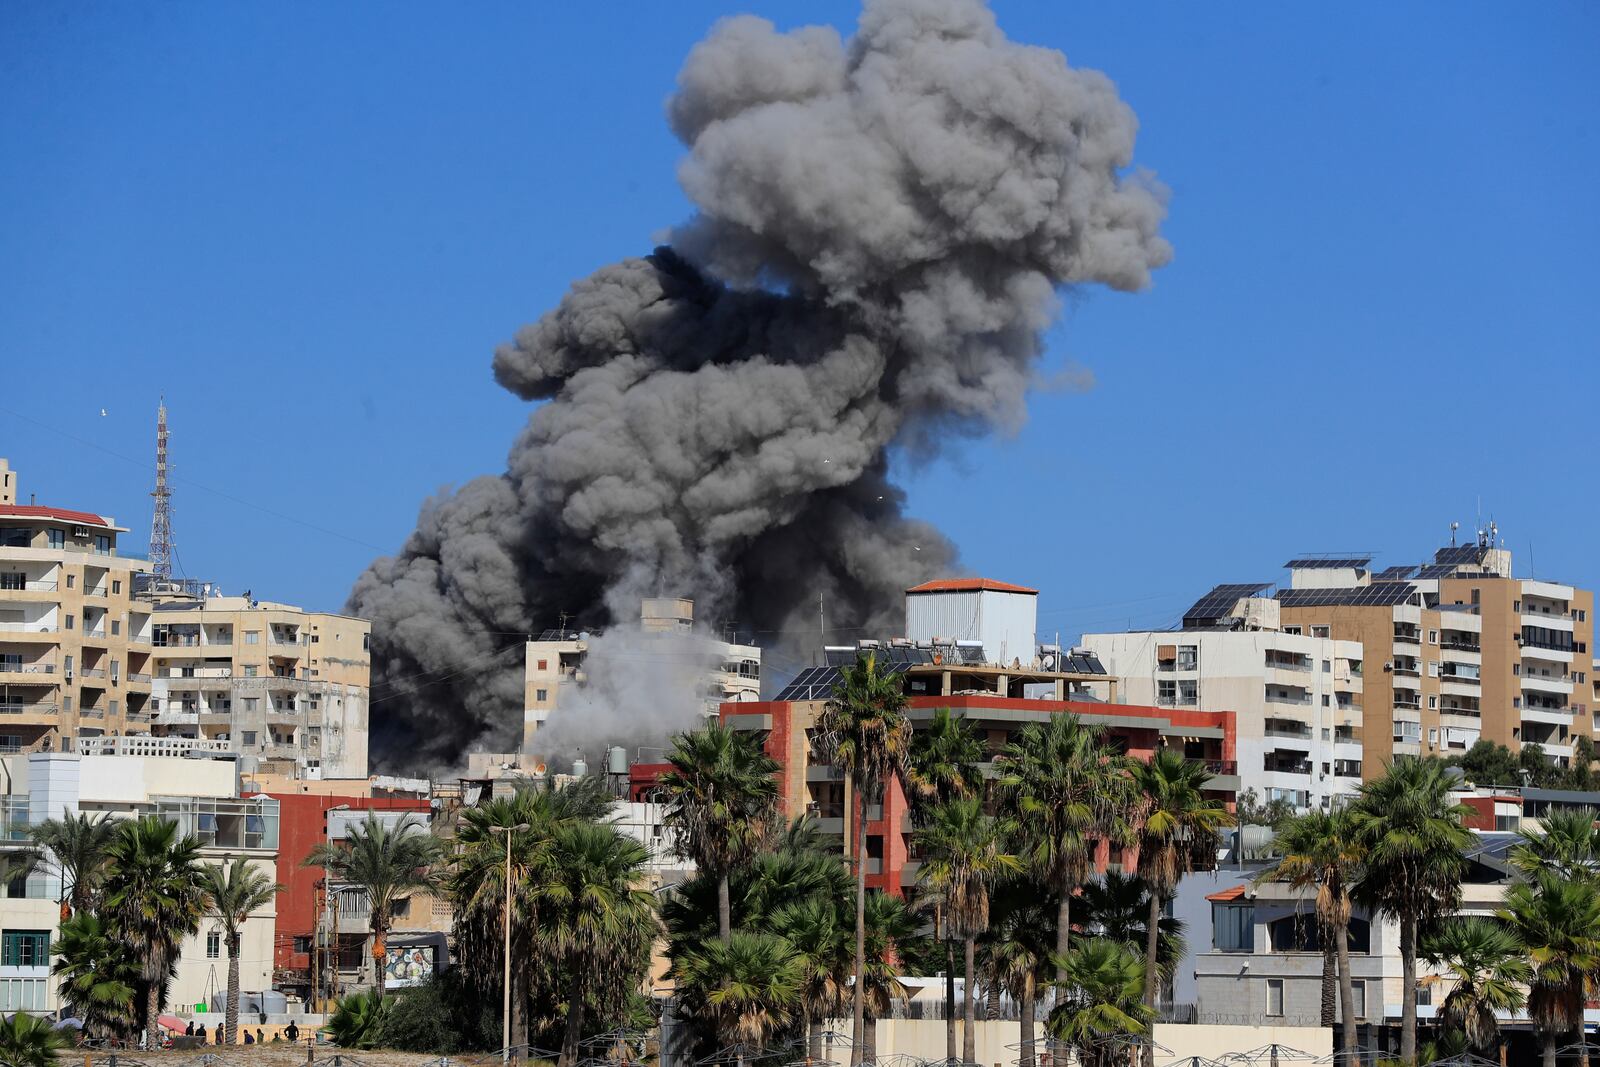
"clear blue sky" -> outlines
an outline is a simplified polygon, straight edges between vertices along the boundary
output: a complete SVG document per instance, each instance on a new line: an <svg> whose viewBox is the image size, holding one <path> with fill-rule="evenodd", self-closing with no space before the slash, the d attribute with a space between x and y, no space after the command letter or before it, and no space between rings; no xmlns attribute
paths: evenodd
<svg viewBox="0 0 1600 1067"><path fill-rule="evenodd" d="M430 491L502 467L527 408L491 382L491 347L554 303L572 278L631 253L687 212L661 110L682 56L717 16L750 9L785 25L824 19L849 27L853 4L731 2L628 5L554 4L0 4L0 447L41 502L112 512L144 549L156 396L169 400L177 471L176 528L182 569L261 596L335 609L370 557L398 546ZM903 473L914 512L945 527L974 571L1041 587L1042 630L1164 625L1213 581L1276 580L1283 560L1305 551L1374 549L1388 562L1410 562L1446 539L1448 522L1494 514L1526 573L1530 546L1539 575L1598 585L1594 435L1600 171L1600 7L1590 4L1300 5L998 3L1006 32L1109 73L1143 121L1137 159L1169 184L1175 260L1146 294L1079 293L1051 339L1049 360L1092 368L1093 392L1037 396L1028 428L1009 440L954 442L942 461Z"/></svg>

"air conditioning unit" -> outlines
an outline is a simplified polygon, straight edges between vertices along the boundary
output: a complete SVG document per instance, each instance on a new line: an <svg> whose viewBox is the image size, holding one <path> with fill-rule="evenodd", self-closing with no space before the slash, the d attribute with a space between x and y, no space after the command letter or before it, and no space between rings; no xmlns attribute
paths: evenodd
<svg viewBox="0 0 1600 1067"><path fill-rule="evenodd" d="M73 537L79 539L87 539L89 536L89 528L82 526L75 526L73 529Z"/></svg>

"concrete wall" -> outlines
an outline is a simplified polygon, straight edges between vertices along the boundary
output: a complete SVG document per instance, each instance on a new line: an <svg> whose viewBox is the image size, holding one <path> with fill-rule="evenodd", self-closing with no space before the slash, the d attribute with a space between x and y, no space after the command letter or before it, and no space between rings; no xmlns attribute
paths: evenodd
<svg viewBox="0 0 1600 1067"><path fill-rule="evenodd" d="M1152 1034L1156 1043L1172 1053L1158 1052L1157 1063L1196 1056L1216 1060L1228 1054L1251 1051L1273 1042L1318 1057L1332 1055L1332 1031L1318 1027L1157 1024ZM928 1060L944 1059L946 1051L946 1032L944 1020L910 1020L882 1019L877 1023L877 1052L879 1060L892 1055L906 1055ZM1021 1025L1015 1021L978 1021L975 1032L975 1062L982 1065L1007 1065L1017 1061ZM849 1048L838 1045L831 1053L825 1047L823 1058L838 1063L848 1062ZM850 1019L835 1020L826 1028L847 1036L850 1031ZM1042 1027L1036 1034L1041 1041L1045 1036ZM962 1026L958 1020L957 1029L959 1042Z"/></svg>

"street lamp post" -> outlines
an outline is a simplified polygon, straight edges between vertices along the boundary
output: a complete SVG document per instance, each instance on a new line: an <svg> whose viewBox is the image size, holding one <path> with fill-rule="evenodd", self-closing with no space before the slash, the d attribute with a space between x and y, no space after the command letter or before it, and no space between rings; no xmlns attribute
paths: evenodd
<svg viewBox="0 0 1600 1067"><path fill-rule="evenodd" d="M506 847L506 864L504 876L505 894L503 921L504 952L503 997L503 1045L502 1064L509 1064L511 1060L511 944L512 877L511 860L512 833L530 829L526 822L511 826L491 826L492 831L505 833Z"/></svg>

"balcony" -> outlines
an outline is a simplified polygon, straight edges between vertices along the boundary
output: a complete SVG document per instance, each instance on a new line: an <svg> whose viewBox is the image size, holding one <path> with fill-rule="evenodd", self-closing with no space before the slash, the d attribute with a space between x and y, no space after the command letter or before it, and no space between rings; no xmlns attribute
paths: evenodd
<svg viewBox="0 0 1600 1067"><path fill-rule="evenodd" d="M25 720L34 719L54 719L60 714L60 705L56 703L29 703L13 702L11 703L0 703L0 715L8 718Z"/></svg>
<svg viewBox="0 0 1600 1067"><path fill-rule="evenodd" d="M1545 693L1567 696L1574 692L1574 684L1569 677L1563 677L1523 672L1519 679L1523 691Z"/></svg>
<svg viewBox="0 0 1600 1067"><path fill-rule="evenodd" d="M24 622L0 622L0 633L25 636L40 635L53 635L60 632L60 628L53 625Z"/></svg>
<svg viewBox="0 0 1600 1067"><path fill-rule="evenodd" d="M40 677L53 675L57 669L53 663L12 663L0 662L0 679L21 684L52 685L54 681L48 681Z"/></svg>
<svg viewBox="0 0 1600 1067"><path fill-rule="evenodd" d="M54 594L59 586L55 581L24 581L0 584L0 602L31 602L36 601L53 602L58 598L54 596L29 595L32 594Z"/></svg>
<svg viewBox="0 0 1600 1067"><path fill-rule="evenodd" d="M1301 693L1297 694L1285 691L1276 691L1268 690L1265 695L1266 702L1280 704L1304 706L1308 706L1312 704L1310 693Z"/></svg>
<svg viewBox="0 0 1600 1067"><path fill-rule="evenodd" d="M1270 720L1264 730L1264 735L1268 737L1300 740L1309 742L1313 736L1312 731L1308 728L1285 722L1274 722Z"/></svg>
<svg viewBox="0 0 1600 1067"><path fill-rule="evenodd" d="M1404 644L1409 645L1420 645L1421 641L1420 631L1415 632L1396 630L1393 636L1393 640L1396 645Z"/></svg>
<svg viewBox="0 0 1600 1067"><path fill-rule="evenodd" d="M1544 707L1532 706L1526 706L1518 710L1522 722L1529 723L1537 723L1558 726L1571 726L1573 715L1572 708L1567 706L1548 706Z"/></svg>

